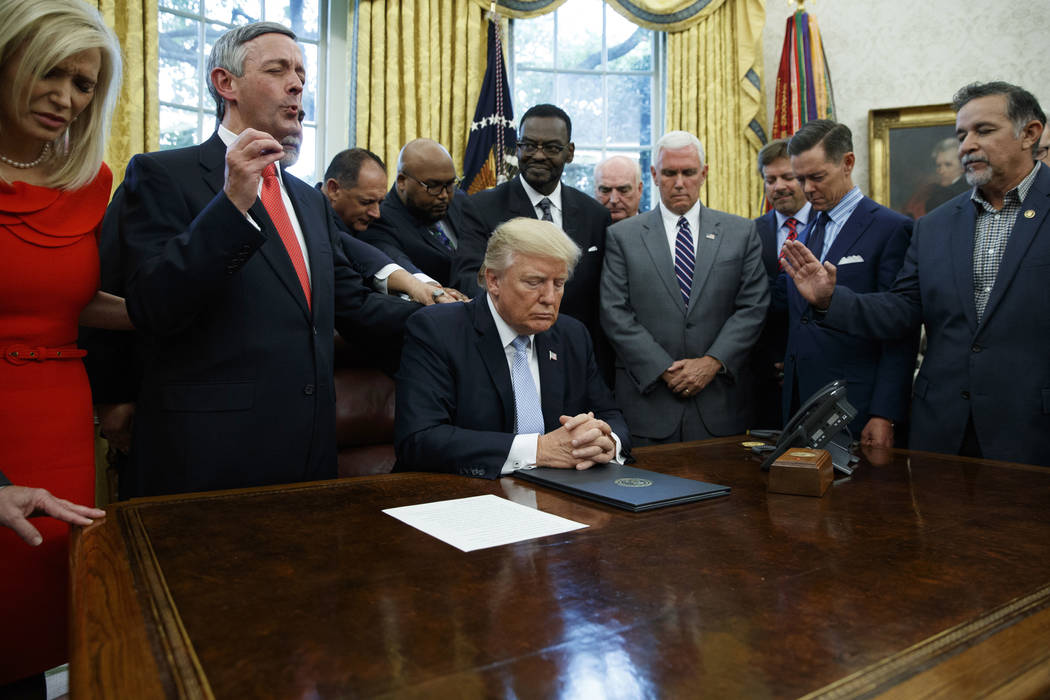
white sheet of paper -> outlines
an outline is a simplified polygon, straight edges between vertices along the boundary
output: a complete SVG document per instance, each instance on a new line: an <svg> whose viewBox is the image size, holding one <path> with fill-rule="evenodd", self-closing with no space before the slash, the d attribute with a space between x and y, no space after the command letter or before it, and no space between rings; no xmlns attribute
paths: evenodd
<svg viewBox="0 0 1050 700"><path fill-rule="evenodd" d="M383 512L465 552L566 532L587 527L587 525L518 504L490 494L387 509Z"/></svg>

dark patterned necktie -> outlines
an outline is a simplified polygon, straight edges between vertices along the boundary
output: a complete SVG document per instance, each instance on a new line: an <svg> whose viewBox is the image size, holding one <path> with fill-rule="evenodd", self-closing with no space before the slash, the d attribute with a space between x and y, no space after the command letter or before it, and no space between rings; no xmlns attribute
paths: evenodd
<svg viewBox="0 0 1050 700"><path fill-rule="evenodd" d="M542 212L541 220L553 223L553 219L551 213L551 208L552 204L549 198L545 197L538 202L538 206Z"/></svg>
<svg viewBox="0 0 1050 700"><path fill-rule="evenodd" d="M427 227L430 232L444 247L450 251L453 251L455 247L452 242L442 228L441 223L440 222L436 222Z"/></svg>
<svg viewBox="0 0 1050 700"><path fill-rule="evenodd" d="M823 256L823 250L825 238L825 230L827 222L829 218L826 212L821 211L818 215L814 228L809 234L806 242L807 246L818 260L822 262Z"/></svg>
<svg viewBox="0 0 1050 700"><path fill-rule="evenodd" d="M678 227L675 246L675 271L684 303L688 306L695 264L694 248L689 223L683 215L678 221Z"/></svg>

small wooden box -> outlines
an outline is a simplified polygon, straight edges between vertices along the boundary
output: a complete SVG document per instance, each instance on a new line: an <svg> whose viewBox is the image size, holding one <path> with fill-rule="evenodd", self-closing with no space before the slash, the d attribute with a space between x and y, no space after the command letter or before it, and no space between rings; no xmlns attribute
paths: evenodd
<svg viewBox="0 0 1050 700"><path fill-rule="evenodd" d="M833 467L829 452L821 449L792 448L779 457L770 468L767 490L770 492L821 497L833 481Z"/></svg>

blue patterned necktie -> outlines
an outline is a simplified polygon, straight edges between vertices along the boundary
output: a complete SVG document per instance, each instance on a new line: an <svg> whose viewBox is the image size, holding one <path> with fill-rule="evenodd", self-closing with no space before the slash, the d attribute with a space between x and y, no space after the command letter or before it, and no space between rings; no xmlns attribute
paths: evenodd
<svg viewBox="0 0 1050 700"><path fill-rule="evenodd" d="M690 227L688 222L684 216L679 218L675 247L675 272L685 305L688 306L695 265L694 249Z"/></svg>
<svg viewBox="0 0 1050 700"><path fill-rule="evenodd" d="M432 224L427 228L430 232L444 247L450 251L454 251L454 245L443 229L440 221Z"/></svg>
<svg viewBox="0 0 1050 700"><path fill-rule="evenodd" d="M544 434L544 425L540 400L529 366L529 336L519 336L511 342L515 352L512 364L512 383L515 400L516 422L515 434Z"/></svg>
<svg viewBox="0 0 1050 700"><path fill-rule="evenodd" d="M549 198L545 197L537 204L543 213L541 219L544 221L553 222L551 211L552 203Z"/></svg>
<svg viewBox="0 0 1050 700"><path fill-rule="evenodd" d="M826 225L829 218L826 212L821 211L818 214L814 228L807 237L807 246L818 260L822 262Z"/></svg>

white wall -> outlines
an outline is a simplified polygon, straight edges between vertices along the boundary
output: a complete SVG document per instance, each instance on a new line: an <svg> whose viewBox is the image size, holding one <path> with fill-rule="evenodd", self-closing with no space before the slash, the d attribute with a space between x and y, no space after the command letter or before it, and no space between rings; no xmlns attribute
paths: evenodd
<svg viewBox="0 0 1050 700"><path fill-rule="evenodd" d="M868 110L875 109L949 103L956 89L973 81L1003 80L1022 86L1034 94L1046 112L1050 107L1050 0L808 0L806 10L817 17L832 78L838 120L852 129L857 160L853 181L868 193ZM772 120L773 96L787 19L796 9L784 0L766 0L767 17L763 37L768 137Z"/></svg>

